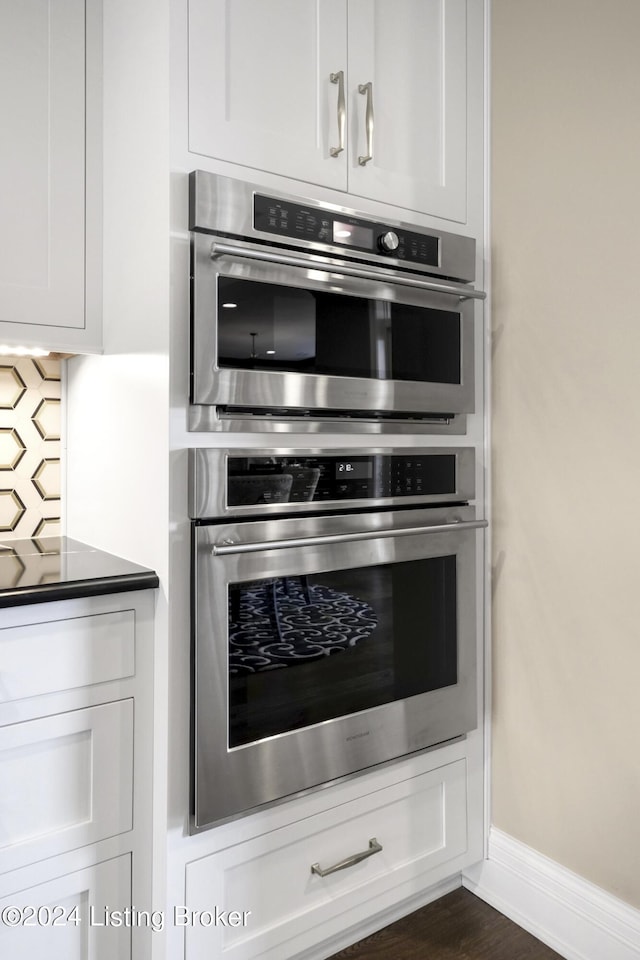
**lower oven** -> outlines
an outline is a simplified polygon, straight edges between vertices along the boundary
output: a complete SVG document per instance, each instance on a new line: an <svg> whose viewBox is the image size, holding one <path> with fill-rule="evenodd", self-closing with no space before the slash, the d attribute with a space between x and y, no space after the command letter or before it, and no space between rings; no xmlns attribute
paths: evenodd
<svg viewBox="0 0 640 960"><path fill-rule="evenodd" d="M473 506L474 452L470 447L365 451L226 451L201 448L190 451L190 492L193 521L193 831L198 830L383 762L457 738L476 727L476 563L478 530L486 525Z"/></svg>

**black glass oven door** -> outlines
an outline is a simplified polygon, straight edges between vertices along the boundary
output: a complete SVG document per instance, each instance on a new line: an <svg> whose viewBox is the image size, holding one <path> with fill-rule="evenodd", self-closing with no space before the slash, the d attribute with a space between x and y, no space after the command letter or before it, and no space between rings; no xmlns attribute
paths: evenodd
<svg viewBox="0 0 640 960"><path fill-rule="evenodd" d="M455 554L436 557L307 575L265 578L229 584L228 670L229 705L228 732L230 748L456 684L457 678L457 566Z"/></svg>
<svg viewBox="0 0 640 960"><path fill-rule="evenodd" d="M437 308L339 294L326 289L316 290L221 276L218 285L218 363L221 368L281 371L411 382L462 384L461 315Z"/></svg>

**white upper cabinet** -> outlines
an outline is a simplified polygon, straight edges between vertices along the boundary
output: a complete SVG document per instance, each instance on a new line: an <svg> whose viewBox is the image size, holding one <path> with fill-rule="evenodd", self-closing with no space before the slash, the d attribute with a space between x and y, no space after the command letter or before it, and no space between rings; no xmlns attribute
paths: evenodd
<svg viewBox="0 0 640 960"><path fill-rule="evenodd" d="M467 217L467 103L468 5L472 0L299 0L189 0L189 150L193 153L228 161L464 223Z"/></svg>
<svg viewBox="0 0 640 960"><path fill-rule="evenodd" d="M74 348L86 335L86 181L85 158L86 134L86 73L92 69L85 59L85 40L92 27L86 15L97 3L92 0L0 0L0 224L0 341L35 344L62 349Z"/></svg>
<svg viewBox="0 0 640 960"><path fill-rule="evenodd" d="M462 222L466 220L466 0L355 0L349 0L350 145L348 189L351 193Z"/></svg>
<svg viewBox="0 0 640 960"><path fill-rule="evenodd" d="M331 82L331 75L346 70L347 0L189 0L189 151L340 189L346 183L346 151L333 158L329 151L340 146L337 115L340 84Z"/></svg>

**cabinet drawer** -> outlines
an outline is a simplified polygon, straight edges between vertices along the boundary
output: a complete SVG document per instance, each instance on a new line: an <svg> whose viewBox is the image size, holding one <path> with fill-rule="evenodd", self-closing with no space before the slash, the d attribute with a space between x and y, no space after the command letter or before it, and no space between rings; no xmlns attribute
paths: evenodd
<svg viewBox="0 0 640 960"><path fill-rule="evenodd" d="M51 620L0 628L0 704L34 696L82 687L133 675L135 667L135 614L133 610L121 611L67 619Z"/></svg>
<svg viewBox="0 0 640 960"><path fill-rule="evenodd" d="M0 872L8 871L132 829L133 751L133 700L124 700L7 726L0 729Z"/></svg>
<svg viewBox="0 0 640 960"><path fill-rule="evenodd" d="M91 867L48 880L0 899L0 910L10 907L20 910L24 922L14 928L0 923L0 956L17 960L31 960L37 958L57 960L131 960L132 929L124 924L118 926L106 923L105 907L112 913L125 910L131 903L131 859L128 854Z"/></svg>
<svg viewBox="0 0 640 960"><path fill-rule="evenodd" d="M430 886L426 873L465 851L467 840L466 817L466 764L463 759L434 770L187 865L186 902L189 909L207 913L215 910L236 911L237 916L210 926L194 922L186 928L187 960L226 955L241 960L257 957L296 936L402 884L412 886L415 893ZM311 870L314 863L325 869L367 849L374 838L383 850L322 878ZM328 934L320 932L316 941Z"/></svg>

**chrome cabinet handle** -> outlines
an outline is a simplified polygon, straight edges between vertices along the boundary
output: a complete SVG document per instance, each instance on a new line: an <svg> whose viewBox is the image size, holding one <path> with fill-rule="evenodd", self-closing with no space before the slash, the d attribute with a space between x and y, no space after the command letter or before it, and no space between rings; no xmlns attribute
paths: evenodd
<svg viewBox="0 0 640 960"><path fill-rule="evenodd" d="M358 89L360 94L366 95L365 122L367 146L367 156L358 156L358 162L362 167L368 162L373 159L374 112L373 105L372 81L367 83L358 85Z"/></svg>
<svg viewBox="0 0 640 960"><path fill-rule="evenodd" d="M454 521L449 523L400 528L395 528L313 536L270 541L225 543L221 545L212 545L211 552L213 556L222 556L232 554L241 554L296 547L321 546L329 544L349 543L365 540L394 538L424 534L455 533L462 530L482 529L488 527L488 520Z"/></svg>
<svg viewBox="0 0 640 960"><path fill-rule="evenodd" d="M337 871L345 869L358 863L382 851L383 847L378 842L376 838L369 839L369 846L367 850L354 854L335 864L329 867L325 868L320 867L319 863L316 863L311 866L311 873L321 877L325 877Z"/></svg>
<svg viewBox="0 0 640 960"><path fill-rule="evenodd" d="M344 150L345 140L346 112L346 108L344 86L344 71L341 70L330 74L330 81L334 84L338 84L337 111L338 137L338 147L330 147L330 156L336 158Z"/></svg>

